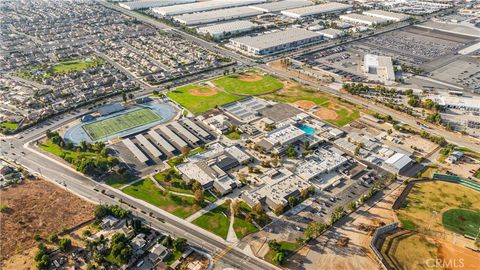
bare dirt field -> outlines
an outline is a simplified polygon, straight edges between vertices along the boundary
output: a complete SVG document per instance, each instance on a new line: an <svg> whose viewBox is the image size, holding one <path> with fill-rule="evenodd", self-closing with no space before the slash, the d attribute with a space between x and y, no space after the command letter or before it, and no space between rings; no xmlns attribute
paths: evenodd
<svg viewBox="0 0 480 270"><path fill-rule="evenodd" d="M213 88L207 87L203 87L205 88L197 88L188 90L188 93L194 96L212 96L216 94L217 94L217 90Z"/></svg>
<svg viewBox="0 0 480 270"><path fill-rule="evenodd" d="M334 111L330 109L326 108L320 108L320 109L314 112L314 114L320 118L320 119L325 120L336 120L338 117L337 113Z"/></svg>
<svg viewBox="0 0 480 270"><path fill-rule="evenodd" d="M48 238L51 234L61 232L62 229L68 229L93 218L95 205L88 202L44 180L29 180L22 184L4 190L0 190L1 203L8 208L0 214L1 235L0 233L0 260L3 261L15 254L22 253L32 248L36 243L33 235L38 234L43 238Z"/></svg>
<svg viewBox="0 0 480 270"><path fill-rule="evenodd" d="M292 103L293 104L303 109L308 111L309 110L317 106L313 101L305 100L299 100Z"/></svg>
<svg viewBox="0 0 480 270"><path fill-rule="evenodd" d="M248 82L254 82L259 81L263 79L262 76L259 75L255 73L248 73L239 77L240 80Z"/></svg>
<svg viewBox="0 0 480 270"><path fill-rule="evenodd" d="M443 261L447 262L451 262L455 261L458 262L447 269L480 269L480 255L472 250L459 246L453 244L445 241L438 241L439 247L437 253L438 257L442 259ZM463 264L460 263L460 260L463 260Z"/></svg>
<svg viewBox="0 0 480 270"><path fill-rule="evenodd" d="M327 269L341 269L345 270L350 269L378 269L380 268L370 251L369 246L373 229L383 224L391 223L396 221L395 214L391 208L393 203L400 193L403 188L399 188L390 192L380 201L377 204L369 206L366 210L360 211L355 214L350 215L342 224L335 225L335 227L316 239L316 242L309 246L307 251L295 254L289 261L288 269L304 269L308 270ZM336 245L336 240L341 237L345 237L349 239L348 245L344 247ZM295 262L302 262L301 266Z"/></svg>

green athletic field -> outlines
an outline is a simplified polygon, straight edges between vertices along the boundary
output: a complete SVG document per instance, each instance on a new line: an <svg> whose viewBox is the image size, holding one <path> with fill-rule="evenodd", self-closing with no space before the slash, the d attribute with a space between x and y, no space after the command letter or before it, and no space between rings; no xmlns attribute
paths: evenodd
<svg viewBox="0 0 480 270"><path fill-rule="evenodd" d="M453 231L462 235L465 234L475 237L478 233L480 229L480 212L473 211L464 209L450 209L443 213L442 218L442 223L446 229Z"/></svg>
<svg viewBox="0 0 480 270"><path fill-rule="evenodd" d="M82 126L83 129L93 141L107 137L126 130L148 124L162 119L162 117L156 114L150 109L144 108L106 119Z"/></svg>
<svg viewBox="0 0 480 270"><path fill-rule="evenodd" d="M276 78L266 75L260 75L256 73L246 73L248 74L252 74L261 78L260 80L256 81L246 81L242 79L241 75L235 74L227 76L222 77L213 81L216 85L221 87L227 91L231 93L247 95L259 95L264 94L283 88L284 84Z"/></svg>

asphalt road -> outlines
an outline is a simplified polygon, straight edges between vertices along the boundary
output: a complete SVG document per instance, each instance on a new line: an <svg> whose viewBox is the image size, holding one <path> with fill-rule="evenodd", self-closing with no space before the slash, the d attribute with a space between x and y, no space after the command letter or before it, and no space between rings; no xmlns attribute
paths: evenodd
<svg viewBox="0 0 480 270"><path fill-rule="evenodd" d="M215 255L222 251L231 245L231 244L201 229L190 223L169 214L149 204L129 197L121 192L107 186L98 183L74 171L67 165L60 164L54 160L54 158L44 156L31 149L34 145L27 146L25 139L9 138L0 142L0 148L3 156L20 164L27 168L32 172L36 172L44 178L63 186L69 191L85 198L95 203L106 204L114 204L121 205L120 200L146 212L146 214L129 207L125 203L124 207L133 211L135 215L143 219L150 225L157 230L171 234L177 237L184 237L188 239L190 244L205 250L211 254ZM220 259L232 266L241 269L277 269L276 267L262 260L250 256L237 248L233 248ZM27 139L37 138L43 136L43 132L37 131L35 135ZM149 216L150 211L154 216L164 220L163 222ZM100 192L102 189L106 190L105 195ZM114 199L106 195L114 195Z"/></svg>

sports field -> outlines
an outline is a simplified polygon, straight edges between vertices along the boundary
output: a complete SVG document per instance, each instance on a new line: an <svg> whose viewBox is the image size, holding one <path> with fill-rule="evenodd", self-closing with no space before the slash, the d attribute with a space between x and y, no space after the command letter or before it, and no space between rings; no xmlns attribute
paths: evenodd
<svg viewBox="0 0 480 270"><path fill-rule="evenodd" d="M82 126L83 130L87 133L91 140L95 141L115 134L126 130L148 124L162 119L163 118L152 111L153 110L146 108L137 110L128 112L128 113L109 118L92 123Z"/></svg>
<svg viewBox="0 0 480 270"><path fill-rule="evenodd" d="M238 100L243 99L243 97L234 95L223 91L219 91L208 85L203 85L194 84L180 87L166 94L168 97L177 102L194 114L202 113L219 106L233 102Z"/></svg>
<svg viewBox="0 0 480 270"><path fill-rule="evenodd" d="M449 230L453 231L462 235L465 234L475 237L480 230L480 211L473 211L462 209L450 209L443 213L442 218L442 222L444 227Z"/></svg>
<svg viewBox="0 0 480 270"><path fill-rule="evenodd" d="M435 181L431 182L417 183L412 189L407 197L403 207L396 213L405 228L412 228L417 231L424 232L432 230L442 232L446 229L455 231L455 227L450 227L450 224L456 224L456 226L462 226L460 220L463 219L464 231L469 230L468 224L477 219L466 215L461 219L459 213L464 211L480 213L480 197L478 192L460 185L446 182ZM452 213L450 209L456 210Z"/></svg>
<svg viewBox="0 0 480 270"><path fill-rule="evenodd" d="M265 94L282 88L285 85L277 79L273 77L266 75L262 75L252 72L244 74L235 74L219 78L213 81L216 85L223 88L228 92L237 94L248 95L256 95Z"/></svg>

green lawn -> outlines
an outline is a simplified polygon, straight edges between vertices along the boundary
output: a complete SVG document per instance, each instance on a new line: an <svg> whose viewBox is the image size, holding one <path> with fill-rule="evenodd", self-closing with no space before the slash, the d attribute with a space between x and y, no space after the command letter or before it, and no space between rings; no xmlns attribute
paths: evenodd
<svg viewBox="0 0 480 270"><path fill-rule="evenodd" d="M93 141L104 138L113 135L122 131L137 127L151 123L158 120L163 119L151 110L147 108L137 110L128 112L128 113L119 115L99 121L98 121L82 126L84 130Z"/></svg>
<svg viewBox="0 0 480 270"><path fill-rule="evenodd" d="M230 221L230 217L226 216L228 211L228 207L225 203L206 213L193 221L192 223L219 236L225 239L227 238Z"/></svg>
<svg viewBox="0 0 480 270"><path fill-rule="evenodd" d="M233 132L230 132L224 135L228 138L232 140L239 140L241 138L241 134L235 131L231 131Z"/></svg>
<svg viewBox="0 0 480 270"><path fill-rule="evenodd" d="M155 180L157 180L160 185L166 189L170 191L189 194L193 195L195 193L191 190L191 186L190 186L183 180L179 178L175 177L173 177L169 182L165 181L165 175L166 173L167 172L163 171L158 173L153 176Z"/></svg>
<svg viewBox="0 0 480 270"><path fill-rule="evenodd" d="M106 184L115 188L119 188L135 180L131 175L127 174L121 175L116 173L112 173L108 175L104 180Z"/></svg>
<svg viewBox="0 0 480 270"><path fill-rule="evenodd" d="M192 197L181 196L170 193L167 195L163 194L165 193L153 183L154 180L149 179L145 179L128 186L121 190L127 194L134 197L145 201L149 203L165 210L181 218L185 218L191 215L200 209L200 208L194 205Z"/></svg>
<svg viewBox="0 0 480 270"><path fill-rule="evenodd" d="M254 233L258 231L258 229L254 224L246 222L244 218L236 217L235 216L234 225L233 223L234 230L238 239L242 239L243 238L249 234Z"/></svg>
<svg viewBox="0 0 480 270"><path fill-rule="evenodd" d="M17 129L19 125L19 123L13 122L2 122L1 121L0 126L7 129L12 130L12 131Z"/></svg>
<svg viewBox="0 0 480 270"><path fill-rule="evenodd" d="M408 219L400 219L400 221L402 225L403 228L407 230L415 230L417 228L416 224L412 221Z"/></svg>
<svg viewBox="0 0 480 270"><path fill-rule="evenodd" d="M86 157L94 157L98 154L97 153L91 152L80 152L63 149L59 146L50 141L46 141L39 146L40 148L57 156L62 158L66 157L70 157L74 159L76 159L81 155L85 156Z"/></svg>
<svg viewBox="0 0 480 270"><path fill-rule="evenodd" d="M195 84L180 87L166 94L168 97L177 102L190 111L195 114L199 114L205 112L218 106L224 105L238 100L243 99L243 97L235 95L220 91L216 92L216 94L209 96L198 96L190 94L188 91L193 89L197 89L201 92L206 92L211 91L208 86L203 86Z"/></svg>
<svg viewBox="0 0 480 270"><path fill-rule="evenodd" d="M344 126L354 120L359 118L361 113L357 110L355 110L351 111L345 108L342 108L338 110L335 110L338 116L338 119L334 120L326 120L329 122L334 125L338 127L340 127Z"/></svg>
<svg viewBox="0 0 480 270"><path fill-rule="evenodd" d="M88 58L73 59L75 60L66 61L55 64L52 68L54 74L63 74L68 73L74 71L79 71L87 69L95 66L104 64L104 60L100 58L96 57L86 57Z"/></svg>
<svg viewBox="0 0 480 270"><path fill-rule="evenodd" d="M453 231L460 234L466 234L475 237L480 229L480 212L473 211L464 209L451 209L444 212L442 216L442 223L446 229Z"/></svg>
<svg viewBox="0 0 480 270"><path fill-rule="evenodd" d="M60 62L53 64L45 64L32 66L22 69L15 73L18 76L28 80L38 81L39 82L57 75L60 75L74 71L81 71L93 67L104 64L104 59L94 56L88 56L90 57L79 58L66 61Z"/></svg>
<svg viewBox="0 0 480 270"><path fill-rule="evenodd" d="M281 241L279 242L280 246L280 251L284 252L286 256L298 250L302 245L301 243L295 242ZM273 250L270 249L266 255L265 255L264 259L272 263L272 259L277 252Z"/></svg>
<svg viewBox="0 0 480 270"><path fill-rule="evenodd" d="M284 84L277 79L273 77L269 76L264 76L254 73L247 73L255 76L259 76L262 78L257 81L246 81L241 79L241 75L235 74L219 78L213 81L217 86L221 87L227 91L231 93L241 94L246 95L258 95L267 93L283 88Z"/></svg>

